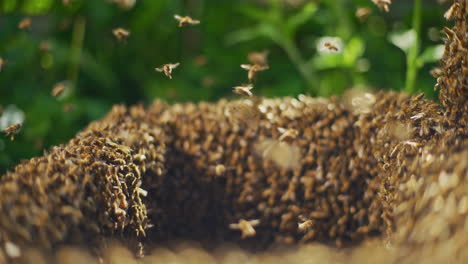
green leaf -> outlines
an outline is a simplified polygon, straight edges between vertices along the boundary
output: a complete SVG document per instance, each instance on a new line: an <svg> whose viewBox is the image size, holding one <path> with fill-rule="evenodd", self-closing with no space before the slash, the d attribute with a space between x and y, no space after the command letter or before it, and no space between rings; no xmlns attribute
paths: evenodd
<svg viewBox="0 0 468 264"><path fill-rule="evenodd" d="M286 29L288 33L292 36L296 33L297 29L304 24L313 17L316 12L318 8L317 8L316 4L312 3L305 4L301 11L291 16L288 20L286 25Z"/></svg>
<svg viewBox="0 0 468 264"><path fill-rule="evenodd" d="M279 28L271 24L266 23L262 23L258 26L258 30L261 35L270 39L278 44L280 44L284 42L284 38Z"/></svg>
<svg viewBox="0 0 468 264"><path fill-rule="evenodd" d="M259 32L259 28L257 25L256 27L252 27L238 30L227 35L225 41L227 45L232 45L253 40L257 38L261 37L262 34Z"/></svg>
<svg viewBox="0 0 468 264"><path fill-rule="evenodd" d="M3 1L1 8L3 9L3 12L7 13L11 12L15 9L17 1L15 0L7 0Z"/></svg>
<svg viewBox="0 0 468 264"><path fill-rule="evenodd" d="M29 0L24 3L23 7L23 11L28 14L36 15L39 14L43 14L49 11L53 3L53 0Z"/></svg>
<svg viewBox="0 0 468 264"><path fill-rule="evenodd" d="M270 13L266 10L263 9L250 6L244 6L240 9L241 13L250 18L260 22L261 21L265 21L272 22L272 17Z"/></svg>
<svg viewBox="0 0 468 264"><path fill-rule="evenodd" d="M391 33L389 38L390 42L402 50L406 53L416 44L417 37L415 32L413 28L411 30L400 32L395 33Z"/></svg>
<svg viewBox="0 0 468 264"><path fill-rule="evenodd" d="M435 45L425 49L423 53L420 56L417 61L418 62L418 66L421 67L428 63L433 63L438 61L441 60L444 53L445 48L444 45Z"/></svg>
<svg viewBox="0 0 468 264"><path fill-rule="evenodd" d="M312 67L316 70L320 71L321 70L325 70L334 69L340 67L342 67L344 64L343 54L339 53L324 53L313 57L311 61Z"/></svg>
<svg viewBox="0 0 468 264"><path fill-rule="evenodd" d="M344 49L343 53L343 57L344 61L343 62L346 66L350 67L354 65L358 58L360 58L363 54L365 50L365 45L363 41L358 37L353 37L347 44Z"/></svg>

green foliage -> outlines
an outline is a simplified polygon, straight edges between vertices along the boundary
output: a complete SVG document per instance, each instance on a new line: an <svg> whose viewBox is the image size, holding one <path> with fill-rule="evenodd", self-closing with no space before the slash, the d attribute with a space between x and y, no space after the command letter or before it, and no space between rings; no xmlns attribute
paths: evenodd
<svg viewBox="0 0 468 264"><path fill-rule="evenodd" d="M113 104L149 103L156 97L172 102L216 100L222 97L232 97L231 87L247 81L246 72L238 66L247 62L246 55L252 51L269 50L270 70L260 73L253 90L258 96L292 96L302 93L321 96L336 95L356 85L385 89L404 90L406 75L405 54L392 44L390 34L412 28L413 7L411 1L394 1L389 14L382 13L368 0L323 0L307 1L296 7L287 6L284 0L232 1L204 0L189 1L171 0L138 0L132 9L124 10L109 1L99 0L71 0L71 6L65 6L60 0L2 0L0 4L0 57L6 62L0 73L0 104L4 109L11 104L24 112L25 119L22 130L13 142L2 136L0 140L0 174L23 159L38 155L53 145L64 143L90 122L103 116ZM443 14L446 7L426 0L421 11L420 50L415 58L416 69L420 69L415 88L426 92L429 97L435 98L433 87L435 81L428 72L441 55L441 39L427 33L440 31L444 25ZM317 51L317 43L325 36L339 37L343 45L342 53L325 53ZM202 21L201 25L179 28L173 14L189 15ZM168 62L181 62L181 66L173 71L173 81L153 69ZM111 31L117 27L128 29L131 33L127 41L117 42ZM49 94L57 83L67 83L68 94L57 99ZM372 13L365 22L360 22L354 15L357 7L371 7ZM33 19L29 30L18 30L18 23L25 17ZM70 112L62 110L69 105L74 106Z"/></svg>

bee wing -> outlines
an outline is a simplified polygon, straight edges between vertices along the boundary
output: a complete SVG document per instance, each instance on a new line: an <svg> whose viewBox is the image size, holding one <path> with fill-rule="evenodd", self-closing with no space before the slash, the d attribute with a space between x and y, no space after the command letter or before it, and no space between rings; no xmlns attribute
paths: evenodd
<svg viewBox="0 0 468 264"><path fill-rule="evenodd" d="M250 70L252 66L249 64L241 64L240 67L246 70Z"/></svg>
<svg viewBox="0 0 468 264"><path fill-rule="evenodd" d="M155 70L159 72L163 72L163 70L164 72L163 67L159 67L161 68L155 68Z"/></svg>
<svg viewBox="0 0 468 264"><path fill-rule="evenodd" d="M200 24L200 20L192 20L191 23L194 24Z"/></svg>
<svg viewBox="0 0 468 264"><path fill-rule="evenodd" d="M281 133L283 134L288 130L282 127L278 127L277 130Z"/></svg>
<svg viewBox="0 0 468 264"><path fill-rule="evenodd" d="M177 20L181 20L183 18L181 16L176 14L175 16L174 14L174 18Z"/></svg>
<svg viewBox="0 0 468 264"><path fill-rule="evenodd" d="M174 69L178 67L180 64L181 63L174 63L176 64L171 64L170 65L169 64L170 68Z"/></svg>
<svg viewBox="0 0 468 264"><path fill-rule="evenodd" d="M260 220L256 219L254 220L250 220L249 222L252 226L256 226L256 225L260 224Z"/></svg>

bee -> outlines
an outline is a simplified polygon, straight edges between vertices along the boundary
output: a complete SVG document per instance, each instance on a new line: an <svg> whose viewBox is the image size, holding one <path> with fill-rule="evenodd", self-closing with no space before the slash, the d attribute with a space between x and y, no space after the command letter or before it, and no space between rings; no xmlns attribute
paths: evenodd
<svg viewBox="0 0 468 264"><path fill-rule="evenodd" d="M355 16L362 22L363 22L368 18L371 13L371 9L367 7L361 7L356 10Z"/></svg>
<svg viewBox="0 0 468 264"><path fill-rule="evenodd" d="M244 85L238 86L233 87L233 92L240 95L247 97L252 97L253 95L251 91L252 88L253 90L253 85L251 84L242 84Z"/></svg>
<svg viewBox="0 0 468 264"><path fill-rule="evenodd" d="M287 129L280 127L278 127L278 131L282 134L281 135L279 138L279 142L285 143L283 142L290 143L291 143L298 137L299 133L296 129Z"/></svg>
<svg viewBox="0 0 468 264"><path fill-rule="evenodd" d="M3 58L0 57L0 72L2 71L4 64L5 66L5 60L4 62Z"/></svg>
<svg viewBox="0 0 468 264"><path fill-rule="evenodd" d="M182 27L186 25L195 25L200 24L200 22L199 20L195 20L188 16L184 16L184 17L178 15L174 15L174 17L179 23L179 27Z"/></svg>
<svg viewBox="0 0 468 264"><path fill-rule="evenodd" d="M50 52L51 48L51 46L49 42L45 40L42 40L39 45L39 50L43 52Z"/></svg>
<svg viewBox="0 0 468 264"><path fill-rule="evenodd" d="M208 172L209 175L214 175L219 177L225 175L226 172L230 170L235 170L235 167L226 167L226 166L222 164L218 164L216 165L210 166Z"/></svg>
<svg viewBox="0 0 468 264"><path fill-rule="evenodd" d="M265 65L253 64L242 64L241 67L242 68L248 71L248 80L252 82L255 78L257 73L261 71L263 71L269 69L269 66Z"/></svg>
<svg viewBox="0 0 468 264"><path fill-rule="evenodd" d="M233 103L228 106L227 112L228 116L232 122L249 127L254 129L258 127L258 122L260 118L260 114L258 110L253 103L247 102L240 102L238 103Z"/></svg>
<svg viewBox="0 0 468 264"><path fill-rule="evenodd" d="M136 0L113 0L113 2L121 8L127 10L132 9L136 2Z"/></svg>
<svg viewBox="0 0 468 264"><path fill-rule="evenodd" d="M264 66L268 65L267 58L269 51L265 50L266 51L258 52L252 52L248 54L248 59L251 64L255 65L255 64Z"/></svg>
<svg viewBox="0 0 468 264"><path fill-rule="evenodd" d="M122 28L116 28L115 30L114 28L112 32L118 41L120 41L125 40L130 34L130 32L129 31Z"/></svg>
<svg viewBox="0 0 468 264"><path fill-rule="evenodd" d="M305 232L309 230L313 225L313 221L311 220L307 220L301 223L298 223L298 230L301 232Z"/></svg>
<svg viewBox="0 0 468 264"><path fill-rule="evenodd" d="M160 72L164 72L165 75L171 79L172 79L172 75L171 74L173 69L177 68L180 64L181 63L177 63L173 64L165 64L158 68L155 68L156 71Z"/></svg>
<svg viewBox="0 0 468 264"><path fill-rule="evenodd" d="M246 220L242 219L238 221L240 222L239 223L231 224L229 226L230 229L233 229L240 230L242 233L241 237L244 239L245 238L255 236L256 232L254 228L256 226L260 224L260 220L256 219L257 220Z"/></svg>
<svg viewBox="0 0 468 264"><path fill-rule="evenodd" d="M325 42L324 45L324 49L328 50L329 51L338 52L340 51L339 47L335 44L331 42Z"/></svg>
<svg viewBox="0 0 468 264"><path fill-rule="evenodd" d="M31 18L26 18L22 19L18 25L18 28L23 30L25 29L29 29L31 26L32 22Z"/></svg>
<svg viewBox="0 0 468 264"><path fill-rule="evenodd" d="M73 111L73 107L74 108L72 104L66 104L64 105L63 106L63 112L67 112L66 113Z"/></svg>
<svg viewBox="0 0 468 264"><path fill-rule="evenodd" d="M215 168L215 172L217 176L221 176L225 173L226 169L226 167L224 165L220 164L218 164Z"/></svg>
<svg viewBox="0 0 468 264"><path fill-rule="evenodd" d="M456 15L459 3L455 3L445 12L444 17L446 20L450 20L454 19L454 18Z"/></svg>
<svg viewBox="0 0 468 264"><path fill-rule="evenodd" d="M62 0L62 4L66 6L70 6L72 1L73 0Z"/></svg>
<svg viewBox="0 0 468 264"><path fill-rule="evenodd" d="M389 12L389 5L391 5L391 0L372 0L373 3L379 7L379 9L386 11L384 12Z"/></svg>
<svg viewBox="0 0 468 264"><path fill-rule="evenodd" d="M14 134L18 133L21 128L21 124L17 123L19 124L14 124L9 126L4 130L5 134L6 137L11 136L10 138L13 142L14 138Z"/></svg>
<svg viewBox="0 0 468 264"><path fill-rule="evenodd" d="M57 97L61 95L65 91L65 87L66 88L64 84L58 84L56 85L55 85L51 92L51 94L53 97Z"/></svg>

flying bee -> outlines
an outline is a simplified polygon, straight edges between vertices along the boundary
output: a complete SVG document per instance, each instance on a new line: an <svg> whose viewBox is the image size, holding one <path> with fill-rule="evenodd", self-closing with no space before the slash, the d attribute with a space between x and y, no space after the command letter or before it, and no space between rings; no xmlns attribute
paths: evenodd
<svg viewBox="0 0 468 264"><path fill-rule="evenodd" d="M3 58L0 57L0 73L2 71L3 67L5 64L6 63L3 59Z"/></svg>
<svg viewBox="0 0 468 264"><path fill-rule="evenodd" d="M356 10L355 16L362 22L363 22L368 18L371 13L371 9L367 7L361 7Z"/></svg>
<svg viewBox="0 0 468 264"><path fill-rule="evenodd" d="M247 97L252 97L253 95L251 91L252 88L253 90L253 85L251 84L242 84L244 85L238 86L233 87L233 92L240 95Z"/></svg>
<svg viewBox="0 0 468 264"><path fill-rule="evenodd" d="M267 59L269 51L267 50L265 50L261 52L252 52L248 54L248 59L251 64L255 65L255 64L264 66L268 65Z"/></svg>
<svg viewBox="0 0 468 264"><path fill-rule="evenodd" d="M242 219L238 221L240 222L235 224L230 224L229 227L231 229L236 229L241 231L242 233L241 237L244 239L245 238L255 236L256 232L254 228L256 226L260 224L260 220L256 219L257 220L246 220Z"/></svg>
<svg viewBox="0 0 468 264"><path fill-rule="evenodd" d="M386 11L384 12L389 12L389 5L391 5L391 0L372 0L373 3L379 7L379 9Z"/></svg>
<svg viewBox="0 0 468 264"><path fill-rule="evenodd" d="M335 52L339 52L340 51L339 47L335 44L331 42L325 42L324 44L324 48L327 50Z"/></svg>
<svg viewBox="0 0 468 264"><path fill-rule="evenodd" d="M299 132L295 129L287 129L280 127L278 127L278 131L282 134L281 135L279 138L279 142L282 142L291 143L296 139L299 134Z"/></svg>
<svg viewBox="0 0 468 264"><path fill-rule="evenodd" d="M57 84L57 86L56 84L51 92L51 94L53 97L57 97L60 96L64 92L66 88L64 84Z"/></svg>
<svg viewBox="0 0 468 264"><path fill-rule="evenodd" d="M112 32L118 41L120 41L125 40L130 34L130 32L129 31L122 28L116 28L115 30L114 28Z"/></svg>
<svg viewBox="0 0 468 264"><path fill-rule="evenodd" d="M10 138L13 142L14 138L14 134L18 133L21 128L21 124L17 123L19 124L14 124L9 126L4 130L5 134L6 137L11 136Z"/></svg>
<svg viewBox="0 0 468 264"><path fill-rule="evenodd" d="M242 68L248 71L248 80L252 82L255 78L257 73L261 71L263 71L269 69L269 66L265 65L253 64L254 65L248 64L242 64L241 67Z"/></svg>
<svg viewBox="0 0 468 264"><path fill-rule="evenodd" d="M29 29L31 26L32 22L31 18L26 18L22 19L18 25L18 28L23 30L25 29Z"/></svg>
<svg viewBox="0 0 468 264"><path fill-rule="evenodd" d="M177 63L173 64L165 64L158 68L155 68L156 71L160 72L164 72L165 75L171 79L172 79L172 70L176 68L180 65L180 63Z"/></svg>
<svg viewBox="0 0 468 264"><path fill-rule="evenodd" d="M184 17L178 15L174 15L174 17L179 23L179 27L182 27L186 25L195 25L200 24L200 22L199 20L195 20L188 16L184 16Z"/></svg>

